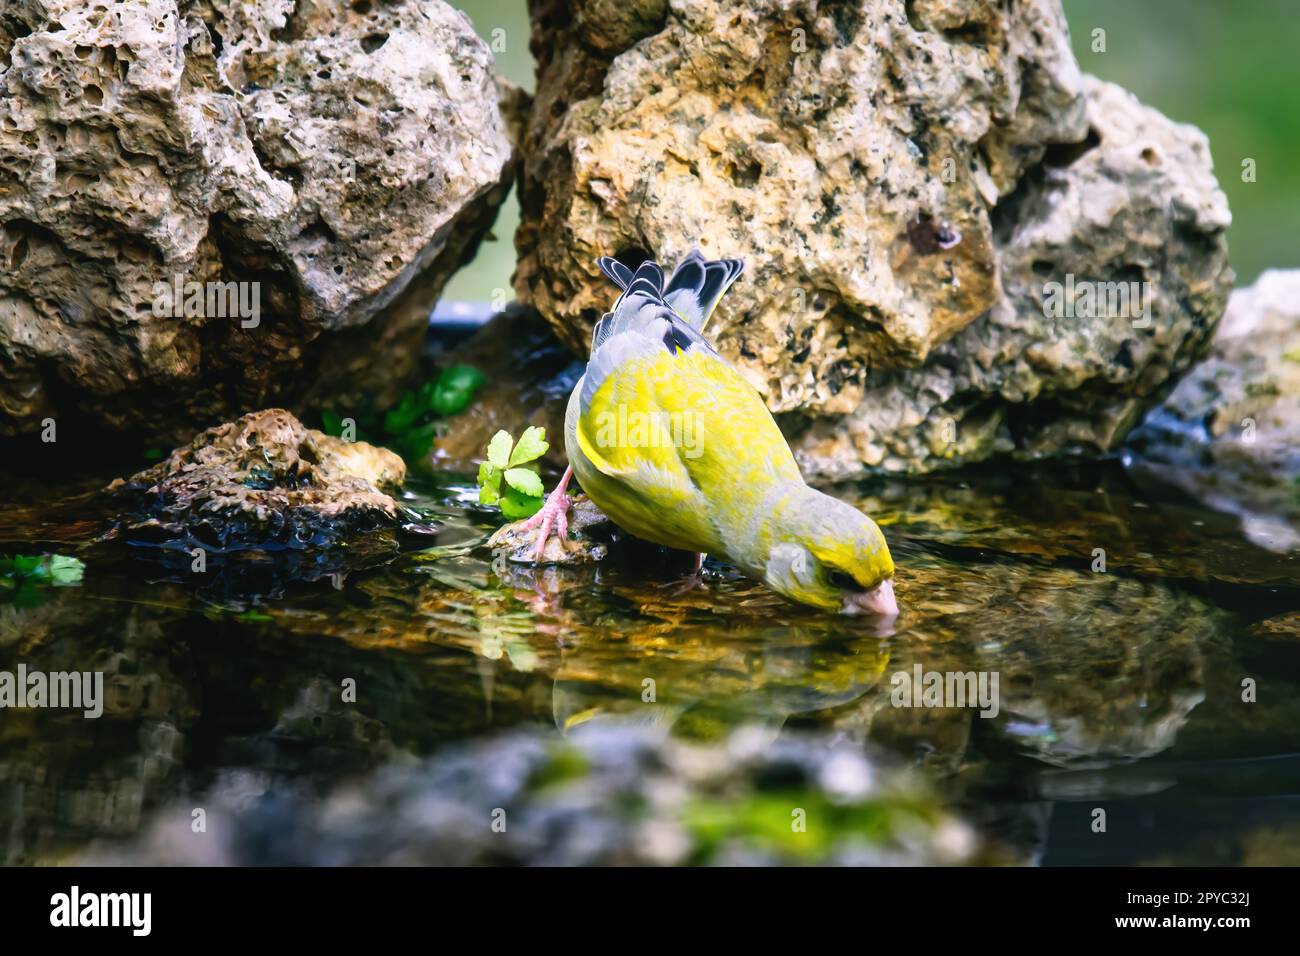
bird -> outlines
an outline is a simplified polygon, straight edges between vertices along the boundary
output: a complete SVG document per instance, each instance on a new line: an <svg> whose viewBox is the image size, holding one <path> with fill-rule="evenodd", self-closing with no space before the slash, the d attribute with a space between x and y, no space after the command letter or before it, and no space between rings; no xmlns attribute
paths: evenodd
<svg viewBox="0 0 1300 956"><path fill-rule="evenodd" d="M834 612L892 617L899 613L893 585L895 569L885 537L875 521L854 507L806 484L787 442L758 391L704 338L704 329L719 300L744 271L741 259L708 260L697 248L682 259L666 281L661 265L648 259L634 269L613 257L599 257L597 267L622 291L614 305L595 325L587 368L570 395L566 411L564 441L568 465L560 482L526 527L539 529L535 557L540 564L550 534L567 539L568 484L575 478L585 494L623 531L655 544L697 553L697 573L706 554L721 558L790 600Z"/></svg>

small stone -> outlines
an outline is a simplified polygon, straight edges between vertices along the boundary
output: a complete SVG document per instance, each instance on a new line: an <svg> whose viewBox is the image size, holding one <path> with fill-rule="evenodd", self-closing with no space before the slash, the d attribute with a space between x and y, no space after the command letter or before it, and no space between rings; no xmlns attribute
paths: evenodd
<svg viewBox="0 0 1300 956"><path fill-rule="evenodd" d="M132 540L209 549L215 552L255 550L325 551L378 531L391 541L399 523L398 503L382 488L396 489L405 478L405 464L395 453L362 442L350 443L305 427L284 409L267 409L205 431L160 463L125 480L118 479L106 489L123 503L118 529Z"/></svg>
<svg viewBox="0 0 1300 956"><path fill-rule="evenodd" d="M569 538L563 541L553 534L548 538L541 560L537 560L535 554L540 525L528 529L526 520L510 523L499 528L488 540L495 560L503 560L515 564L538 565L576 565L594 563L604 560L608 553L608 538L613 529L612 523L596 505L583 495L573 497L568 518Z"/></svg>

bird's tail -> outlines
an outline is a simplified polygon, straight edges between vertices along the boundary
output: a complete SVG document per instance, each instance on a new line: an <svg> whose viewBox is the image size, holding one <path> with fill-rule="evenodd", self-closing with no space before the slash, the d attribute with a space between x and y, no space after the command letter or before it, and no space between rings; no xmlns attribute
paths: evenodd
<svg viewBox="0 0 1300 956"><path fill-rule="evenodd" d="M702 331L720 298L743 272L743 261L738 259L708 260L696 248L682 260L664 286L662 270L653 262L643 263L635 272L612 257L602 257L596 261L603 273L623 290L623 298L640 293L647 293L666 304L678 315L697 330Z"/></svg>

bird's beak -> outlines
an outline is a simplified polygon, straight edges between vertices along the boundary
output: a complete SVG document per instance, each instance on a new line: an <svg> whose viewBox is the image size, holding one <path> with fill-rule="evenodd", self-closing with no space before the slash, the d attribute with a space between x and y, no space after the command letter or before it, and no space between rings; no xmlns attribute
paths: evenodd
<svg viewBox="0 0 1300 956"><path fill-rule="evenodd" d="M894 592L892 579L885 579L876 587L869 591L852 594L845 598L842 611L846 614L870 614L882 617L896 617L899 611Z"/></svg>

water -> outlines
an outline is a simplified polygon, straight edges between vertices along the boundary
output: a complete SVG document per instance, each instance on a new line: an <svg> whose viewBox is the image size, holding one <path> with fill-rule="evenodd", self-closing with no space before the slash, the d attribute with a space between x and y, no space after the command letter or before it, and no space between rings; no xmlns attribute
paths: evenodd
<svg viewBox="0 0 1300 956"><path fill-rule="evenodd" d="M275 598L239 593L238 582L182 579L116 545L86 546L102 519L101 476L61 484L12 482L0 518L0 553L78 553L88 566L82 586L48 589L34 608L0 604L0 669L103 670L109 674L108 710L99 721L50 710L0 711L0 861L20 865L75 860L89 848L124 847L163 813L192 805L218 780L256 779L260 788L318 795L454 743L525 727L556 736L614 720L655 725L684 740L719 741L739 726L756 727L776 739L812 732L895 755L930 781L947 808L973 825L1005 861L1060 863L1300 863L1300 591L1295 558L1252 545L1234 519L1205 509L1114 461L1098 465L1032 469L1024 465L927 479L877 480L829 489L875 516L892 544L902 616L889 628L797 607L715 563L695 587L683 579L690 563L650 549L586 569L494 568L483 543L494 526L464 476L428 475L411 480L405 504L444 526L433 547L408 550L390 564L341 579L287 584ZM922 671L998 674L999 713L983 719L974 708L900 708L892 705L893 677ZM356 681L356 703L340 700L347 680ZM1106 811L1106 832L1094 831L1097 808ZM1246 679L1254 681L1256 700L1242 701Z"/></svg>

